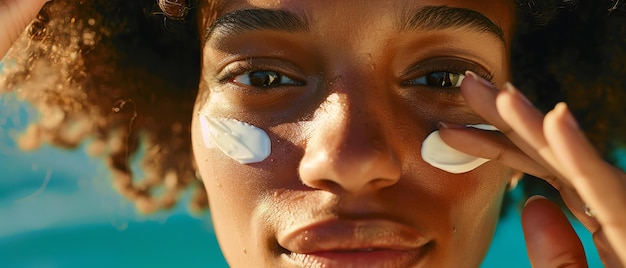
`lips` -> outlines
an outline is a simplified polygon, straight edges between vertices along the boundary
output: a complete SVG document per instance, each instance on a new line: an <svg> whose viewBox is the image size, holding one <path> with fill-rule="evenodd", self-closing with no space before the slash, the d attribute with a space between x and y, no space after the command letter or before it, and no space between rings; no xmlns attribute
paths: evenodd
<svg viewBox="0 0 626 268"><path fill-rule="evenodd" d="M414 229L402 224L385 220L330 220L288 230L278 234L278 244L288 251L282 256L290 263L300 267L407 267L414 266L423 254L429 241L422 236Z"/></svg>

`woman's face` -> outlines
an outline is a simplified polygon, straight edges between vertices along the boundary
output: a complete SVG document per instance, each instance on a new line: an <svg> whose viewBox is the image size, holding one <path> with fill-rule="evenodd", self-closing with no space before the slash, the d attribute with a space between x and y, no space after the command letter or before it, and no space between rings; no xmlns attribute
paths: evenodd
<svg viewBox="0 0 626 268"><path fill-rule="evenodd" d="M198 169L205 183L216 233L226 259L234 267L477 267L489 247L511 170L493 161L467 173L451 174L433 167L421 160L420 149L425 137L438 128L438 123L475 124L485 122L466 105L458 90L458 82L465 70L471 70L500 86L509 79L508 53L514 9L512 2L499 0L331 1L285 0L281 1L230 1L223 4L203 4L200 23L207 33L203 49L203 74L193 122L193 146ZM271 154L259 163L241 164L204 141L200 117L233 119L254 125L268 134L271 142Z"/></svg>

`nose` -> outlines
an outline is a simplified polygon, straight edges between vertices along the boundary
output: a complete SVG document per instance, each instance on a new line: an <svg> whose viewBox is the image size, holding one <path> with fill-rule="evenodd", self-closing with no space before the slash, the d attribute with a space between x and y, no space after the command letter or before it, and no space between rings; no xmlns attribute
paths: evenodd
<svg viewBox="0 0 626 268"><path fill-rule="evenodd" d="M397 156L390 145L389 138L381 128L381 121L377 119L376 109L367 109L368 105L353 102L345 95L335 93L330 95L314 117L309 137L303 157L299 166L299 174L302 182L310 187L335 192L347 192L351 194L377 190L394 185L401 176L401 167Z"/></svg>

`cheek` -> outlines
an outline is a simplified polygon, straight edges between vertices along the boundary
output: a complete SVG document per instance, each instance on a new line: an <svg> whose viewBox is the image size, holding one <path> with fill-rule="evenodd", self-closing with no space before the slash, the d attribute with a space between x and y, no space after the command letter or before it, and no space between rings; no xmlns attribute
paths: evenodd
<svg viewBox="0 0 626 268"><path fill-rule="evenodd" d="M403 208L414 215L422 215L418 220L422 222L428 222L430 227L436 232L440 242L440 257L449 261L450 266L471 266L458 264L464 261L480 263L481 258L487 251L493 235L499 217L502 199L506 190L510 169L496 162L491 161L468 173L456 174L451 174L429 166L421 161L414 161L412 165L406 167L405 172L411 171L416 179L401 182L400 188L411 189L400 194L405 204L407 199L413 205ZM412 158L419 157L415 152ZM449 256L459 256L453 258Z"/></svg>
<svg viewBox="0 0 626 268"><path fill-rule="evenodd" d="M450 187L457 193L457 200L463 207L467 206L469 209L468 213L472 213L471 210L477 211L484 211L498 204L503 195L510 175L510 169L496 162L491 161L487 163L475 170L469 175L456 178L459 181Z"/></svg>
<svg viewBox="0 0 626 268"><path fill-rule="evenodd" d="M418 151L409 149L404 158L407 163L404 169L404 174L413 174L408 178L416 178L402 183L409 184L406 188L412 188L414 192L419 193L426 198L423 202L429 202L426 200L431 199L437 203L439 207L434 209L441 211L449 211L452 216L460 218L457 220L472 219L463 215L484 215L486 210L497 210L501 199L504 194L508 180L511 174L510 168L502 165L494 161L490 161L469 172L457 174L449 173L434 167L424 162L421 157Z"/></svg>
<svg viewBox="0 0 626 268"><path fill-rule="evenodd" d="M451 209L453 233L450 239L454 246L452 248L462 249L463 259L470 260L474 260L478 263L486 253L490 244L500 215L502 199L506 191L507 179L510 175L509 169L504 167L497 163L491 162L486 164L481 168L476 170L477 176L473 178L456 178L461 180L466 179L466 183L460 183L456 186L451 188L458 193L455 207Z"/></svg>
<svg viewBox="0 0 626 268"><path fill-rule="evenodd" d="M449 209L451 216L451 222L458 232L463 232L458 228L463 228L469 233L475 232L477 227L488 222L494 222L498 219L502 200L504 195L509 175L509 169L495 162L488 162L479 168L469 173L463 174L442 176L438 177L441 180L439 186L435 189Z"/></svg>
<svg viewBox="0 0 626 268"><path fill-rule="evenodd" d="M230 262L241 255L241 250L247 247L244 237L249 236L250 232L248 227L250 220L249 215L251 215L250 204L254 202L255 195L246 190L245 181L241 179L244 176L236 174L244 166L228 158L216 148L207 148L204 142L199 122L196 115L192 123L192 135L193 151L198 171L203 181L209 199L210 211L212 218L214 229L223 253L226 258Z"/></svg>
<svg viewBox="0 0 626 268"><path fill-rule="evenodd" d="M194 156L199 172L202 178L209 197L212 215L216 215L215 219L236 218L242 218L236 225L241 225L250 214L256 204L270 191L268 183L271 173L271 167L267 164L274 161L269 157L262 162L247 164L243 164L233 159L212 144L207 145L199 120L195 118L192 124L192 137ZM222 214L227 214L222 217Z"/></svg>
<svg viewBox="0 0 626 268"><path fill-rule="evenodd" d="M192 137L194 156L198 170L203 180L209 199L210 210L216 234L223 252L230 263L240 263L242 254L246 254L251 260L264 259L263 254L264 250L258 246L268 240L267 233L274 228L265 221L261 212L264 208L264 204L274 196L278 189L293 189L302 187L297 175L297 166L302 155L301 150L287 140L276 136L273 132L267 131L272 144L271 153L263 162L248 164L242 164L230 158L216 147L206 147L198 118L195 115L192 125ZM244 267L257 266L249 263L240 265ZM246 249L245 253L241 249Z"/></svg>

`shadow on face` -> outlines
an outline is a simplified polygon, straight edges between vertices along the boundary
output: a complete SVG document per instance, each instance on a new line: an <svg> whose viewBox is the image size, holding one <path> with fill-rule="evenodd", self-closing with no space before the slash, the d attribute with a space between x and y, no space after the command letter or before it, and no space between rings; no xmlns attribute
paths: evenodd
<svg viewBox="0 0 626 268"><path fill-rule="evenodd" d="M486 123L467 106L458 90L465 70L471 70L498 86L509 80L508 45L512 29L513 3L501 1L382 1L365 4L354 1L295 1L233 1L201 10L201 20L207 32L203 50L203 73L192 131L195 158L205 183L217 235L226 258L233 267L259 266L276 267L315 265L333 267L461 267L479 265L492 237L510 170L493 161L464 174L451 174L428 165L421 159L420 148L423 139L441 123L474 124ZM212 118L227 118L251 124L265 131L271 139L271 156L258 163L240 164L203 140L197 113Z"/></svg>

